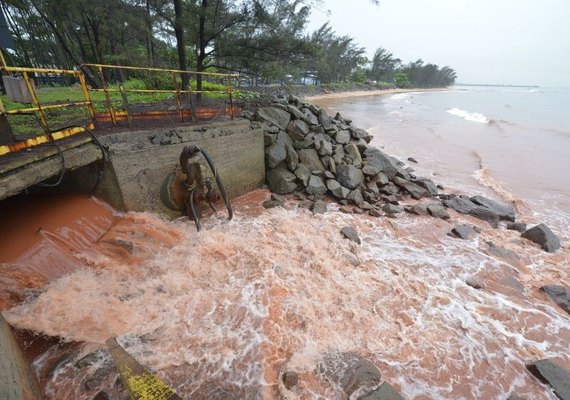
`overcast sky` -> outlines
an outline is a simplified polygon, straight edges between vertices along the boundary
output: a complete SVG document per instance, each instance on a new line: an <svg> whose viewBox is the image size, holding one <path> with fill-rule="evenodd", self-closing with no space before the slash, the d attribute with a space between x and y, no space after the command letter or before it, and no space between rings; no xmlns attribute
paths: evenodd
<svg viewBox="0 0 570 400"><path fill-rule="evenodd" d="M561 86L570 87L570 0L380 0L380 6L374 6L367 0L323 0L318 10L313 9L309 30L315 30L328 20L337 34L351 36L362 46L367 48L370 59L377 47L385 47L405 62L421 58L425 61L433 62L441 66L449 65L458 72L458 83L533 84L544 86Z"/></svg>

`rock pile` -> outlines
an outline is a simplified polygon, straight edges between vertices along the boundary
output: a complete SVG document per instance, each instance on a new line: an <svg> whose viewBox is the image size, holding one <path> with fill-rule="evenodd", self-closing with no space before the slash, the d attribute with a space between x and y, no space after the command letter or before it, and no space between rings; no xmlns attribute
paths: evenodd
<svg viewBox="0 0 570 400"><path fill-rule="evenodd" d="M524 237L539 244L545 251L552 252L561 246L558 239L544 224L527 232L525 224L515 222L515 210L512 205L499 203L481 196L462 196L438 193L442 188L429 179L414 176L412 168L369 144L373 138L369 133L352 125L352 121L342 117L338 112L333 118L323 109L303 101L297 97L290 95L286 97L276 97L270 106L259 108L254 112L244 111L243 116L255 122L264 124L266 176L267 185L273 193L282 195L292 193L302 200L303 207L311 208L314 213L326 213L325 195L329 195L340 201L342 212L366 213L375 217L385 216L393 217L405 211L420 215L430 215L436 218L449 219L448 208L488 222L493 228L497 228L500 221L507 221L507 228L520 231ZM434 198L432 203L401 206L400 201L411 199L419 200L425 198ZM273 199L266 206L277 206L281 202ZM455 237L473 237L471 233L465 235L452 232ZM416 159L408 158L410 162L417 163ZM355 205L353 209L348 208L349 203Z"/></svg>

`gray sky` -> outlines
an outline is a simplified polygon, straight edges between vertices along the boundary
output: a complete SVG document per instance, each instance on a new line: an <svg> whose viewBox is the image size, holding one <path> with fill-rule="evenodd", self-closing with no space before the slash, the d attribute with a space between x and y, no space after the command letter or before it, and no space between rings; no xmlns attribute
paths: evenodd
<svg viewBox="0 0 570 400"><path fill-rule="evenodd" d="M376 47L385 47L405 62L421 58L425 61L433 62L441 66L449 65L458 72L458 83L536 84L543 86L561 86L570 87L570 0L380 0L380 6L374 6L367 0L323 0L319 8L324 11L331 10L329 15L315 9L312 13L309 29L313 31L329 20L337 34L351 36L362 46L367 48L370 59Z"/></svg>

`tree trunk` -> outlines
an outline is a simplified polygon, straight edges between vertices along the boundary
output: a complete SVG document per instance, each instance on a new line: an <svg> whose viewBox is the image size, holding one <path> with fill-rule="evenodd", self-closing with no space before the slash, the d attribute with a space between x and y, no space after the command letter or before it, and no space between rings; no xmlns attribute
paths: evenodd
<svg viewBox="0 0 570 400"><path fill-rule="evenodd" d="M185 43L184 38L183 13L182 0L174 0L175 22L174 27L176 39L178 55L179 63L179 69L183 71L187 71ZM187 74L182 74L182 90L188 90L189 79Z"/></svg>
<svg viewBox="0 0 570 400"><path fill-rule="evenodd" d="M199 52L197 58L197 63L196 68L197 72L203 72L205 68L204 67L204 62L206 58L206 40L205 25L206 15L208 4L208 0L202 0L201 3L199 19ZM198 92L202 91L203 85L202 75L198 73L196 78L197 82L197 90ZM199 92L197 96L200 101L203 96Z"/></svg>

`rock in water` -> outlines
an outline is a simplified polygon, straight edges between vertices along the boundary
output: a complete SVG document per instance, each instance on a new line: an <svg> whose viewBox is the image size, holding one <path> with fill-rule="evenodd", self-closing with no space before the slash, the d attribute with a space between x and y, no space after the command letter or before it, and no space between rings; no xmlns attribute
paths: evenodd
<svg viewBox="0 0 570 400"><path fill-rule="evenodd" d="M467 225L458 225L452 229L451 234L453 236L462 239L470 239L476 236L477 235L477 231L472 227Z"/></svg>
<svg viewBox="0 0 570 400"><path fill-rule="evenodd" d="M547 294L553 301L563 309L570 314L570 289L566 287L559 285L547 285L540 288L540 290Z"/></svg>
<svg viewBox="0 0 570 400"><path fill-rule="evenodd" d="M527 365L527 369L535 376L542 381L546 381L553 387L556 394L561 400L570 400L570 373L556 364L551 360L545 359L547 360L541 360L531 364Z"/></svg>
<svg viewBox="0 0 570 400"><path fill-rule="evenodd" d="M358 234L357 230L353 227L348 226L341 229L341 234L346 238L358 244L361 244L361 241L358 235Z"/></svg>
<svg viewBox="0 0 570 400"><path fill-rule="evenodd" d="M405 190L416 199L420 199L423 197L429 197L430 193L425 189L418 185L397 176L392 179L393 184L394 183Z"/></svg>
<svg viewBox="0 0 570 400"><path fill-rule="evenodd" d="M381 380L381 373L371 362L356 354L350 353L333 352L325 355L319 369L324 376L335 384L339 385L349 397L353 393L362 388L369 390L376 386Z"/></svg>
<svg viewBox="0 0 570 400"><path fill-rule="evenodd" d="M298 381L298 375L296 372L288 371L283 374L283 381L284 385L287 389L291 389L292 387L297 385Z"/></svg>
<svg viewBox="0 0 570 400"><path fill-rule="evenodd" d="M482 196L474 196L469 199L476 204L482 206L492 211L497 215L498 215L499 219L514 222L515 220L515 211L512 205L503 204L486 198Z"/></svg>
<svg viewBox="0 0 570 400"><path fill-rule="evenodd" d="M327 212L328 207L326 202L321 200L317 200L313 205L312 207L312 211L314 215L319 214L323 214Z"/></svg>
<svg viewBox="0 0 570 400"><path fill-rule="evenodd" d="M384 172L389 179L393 179L396 175L398 173L399 169L394 162L391 157L379 150L375 148L370 148L364 151L364 156L370 165L377 167L380 171Z"/></svg>
<svg viewBox="0 0 570 400"><path fill-rule="evenodd" d="M521 233L524 233L527 229L527 225L526 223L514 222L508 222L505 229L517 231Z"/></svg>
<svg viewBox="0 0 570 400"><path fill-rule="evenodd" d="M471 215L479 219L486 221L494 228L498 227L499 220L499 216L491 210L485 207L473 203L470 199L462 197L456 197L445 200L444 203L447 207L451 208L460 213L467 214Z"/></svg>
<svg viewBox="0 0 570 400"><path fill-rule="evenodd" d="M558 238L545 224L540 224L526 231L521 235L522 237L530 240L535 243L539 244L546 252L552 253L560 248L560 242Z"/></svg>
<svg viewBox="0 0 570 400"><path fill-rule="evenodd" d="M431 215L436 218L445 219L445 220L450 218L450 216L446 210L445 211L444 207L439 204L430 204L427 206L427 210L430 214Z"/></svg>
<svg viewBox="0 0 570 400"><path fill-rule="evenodd" d="M357 400L405 400L391 385L386 382L384 382L380 387L375 390L364 395L359 397Z"/></svg>

